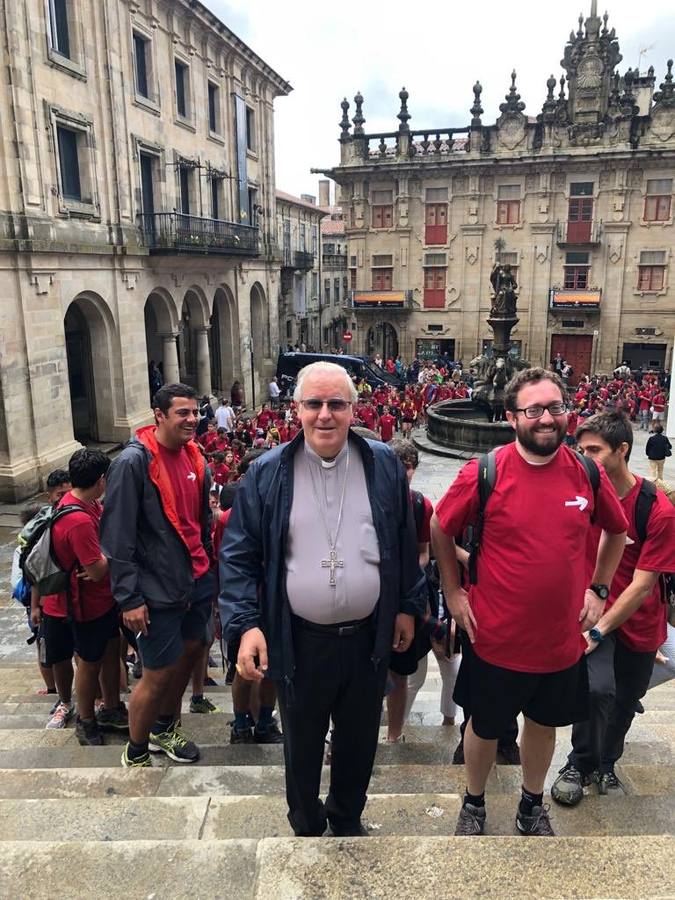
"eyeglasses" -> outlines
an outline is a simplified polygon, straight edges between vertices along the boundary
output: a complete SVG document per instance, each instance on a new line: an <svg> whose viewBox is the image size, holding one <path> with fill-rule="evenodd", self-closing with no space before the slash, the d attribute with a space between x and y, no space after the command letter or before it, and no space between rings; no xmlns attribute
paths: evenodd
<svg viewBox="0 0 675 900"><path fill-rule="evenodd" d="M542 417L545 411L549 412L551 416L559 416L567 413L567 405L563 402L552 402L546 406L537 405L533 405L526 408L516 408L516 412L520 412L524 413L526 418L531 419L537 419Z"/></svg>
<svg viewBox="0 0 675 900"><path fill-rule="evenodd" d="M348 401L341 398L332 398L328 400L312 399L302 400L298 401L303 404L307 410L317 412L321 410L325 404L328 408L329 412L333 413L338 412L344 412L348 407L352 405L351 401Z"/></svg>

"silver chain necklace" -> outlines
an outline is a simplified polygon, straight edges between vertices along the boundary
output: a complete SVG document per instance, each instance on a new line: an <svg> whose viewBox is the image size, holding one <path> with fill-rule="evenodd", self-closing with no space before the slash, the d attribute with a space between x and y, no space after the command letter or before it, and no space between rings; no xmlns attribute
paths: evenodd
<svg viewBox="0 0 675 900"><path fill-rule="evenodd" d="M320 560L321 568L329 568L329 584L332 588L337 586L336 573L336 568L344 568L344 560L339 560L336 548L342 520L343 508L349 467L350 453L348 448L338 515L334 540L331 535L330 528L321 503L315 481L312 463L310 461L310 479L314 496L322 523L327 537L329 548L329 558ZM326 509L328 505L327 500L325 496Z"/></svg>

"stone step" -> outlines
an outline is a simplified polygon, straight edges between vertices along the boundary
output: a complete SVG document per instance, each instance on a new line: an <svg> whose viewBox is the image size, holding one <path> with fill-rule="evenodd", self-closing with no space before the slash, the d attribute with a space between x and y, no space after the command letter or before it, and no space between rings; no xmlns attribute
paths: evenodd
<svg viewBox="0 0 675 900"><path fill-rule="evenodd" d="M118 767L0 769L0 799L57 799L62 798L163 796L168 797L272 795L284 795L284 765L201 766L156 765L149 769L130 771ZM463 766L403 765L387 766L375 765L369 788L373 794L448 793L462 794L465 787L465 772ZM675 767L641 765L621 763L617 770L630 795L649 796L675 796ZM522 782L522 772L519 766L494 766L488 781L488 792L518 796ZM322 792L327 792L329 781L329 768L324 766L322 774ZM548 791L557 774L557 769L551 768L545 785ZM595 795L595 787L588 788L588 796Z"/></svg>
<svg viewBox="0 0 675 900"><path fill-rule="evenodd" d="M109 734L105 735L106 747L81 747L77 741L73 727L61 730L33 729L0 730L0 768L49 768L114 766L118 764L125 736L121 734ZM260 765L281 764L283 757L283 745L229 745L227 730L215 726L212 732L202 731L199 741L201 756L196 765ZM393 744L379 743L375 763L382 765L451 765L456 742L449 738L442 741ZM663 732L670 732L673 726L655 726L654 731L660 730L659 738L654 737L637 740L631 735L626 744L623 759L626 763L675 766L675 747L671 741L663 739ZM561 734L555 749L552 766L557 767L563 766L569 751L569 739ZM163 754L157 754L160 764L172 764Z"/></svg>
<svg viewBox="0 0 675 900"><path fill-rule="evenodd" d="M675 863L671 837L647 836L625 837L558 837L539 842L520 838L380 837L341 839L280 838L236 840L36 842L3 842L0 872L0 895L28 900L44 900L46 886L66 886L71 900L117 900L122 878L129 896L148 898L187 895L207 900L223 897L236 884L236 900L306 900L365 897L382 900L392 897L455 900L468 897L486 896L508 899L522 896L582 898L664 898L675 893Z"/></svg>
<svg viewBox="0 0 675 900"><path fill-rule="evenodd" d="M180 840L284 837L291 836L284 796L207 796L186 798L164 797L0 800L0 818L3 823L0 841L99 841L152 840L161 834L161 840ZM590 796L574 809L556 807L550 812L556 833L563 836L675 834L675 808L671 798L617 797ZM456 794L371 794L363 814L363 822L373 835L452 836L461 804L460 795ZM515 834L514 819L518 796L495 795L488 797L486 835L509 836Z"/></svg>

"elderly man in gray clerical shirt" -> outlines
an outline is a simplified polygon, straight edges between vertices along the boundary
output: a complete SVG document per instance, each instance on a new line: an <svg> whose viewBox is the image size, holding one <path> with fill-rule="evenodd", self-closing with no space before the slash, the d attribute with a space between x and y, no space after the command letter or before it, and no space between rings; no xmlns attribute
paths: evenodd
<svg viewBox="0 0 675 900"><path fill-rule="evenodd" d="M297 836L321 836L329 825L332 835L365 835L361 819L377 745L381 706L390 652L405 651L413 639L414 615L424 613L425 581L418 563L416 531L405 474L400 462L386 445L363 439L349 430L357 393L345 369L333 363L317 362L300 371L295 394L303 431L291 442L266 453L249 468L238 491L220 551L221 617L228 640L241 636L237 668L243 678L277 680L285 744L286 782L289 822ZM330 788L324 805L319 798L324 741L332 717L333 723Z"/></svg>

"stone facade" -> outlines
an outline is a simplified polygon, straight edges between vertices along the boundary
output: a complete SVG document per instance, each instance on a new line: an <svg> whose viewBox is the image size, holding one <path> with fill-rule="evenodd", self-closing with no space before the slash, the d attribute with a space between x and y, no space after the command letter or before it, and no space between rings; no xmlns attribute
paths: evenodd
<svg viewBox="0 0 675 900"><path fill-rule="evenodd" d="M197 0L15 0L1 4L0 183L0 288L3 299L3 326L0 338L0 498L23 498L37 489L50 469L64 463L81 442L118 443L150 419L148 360L163 364L165 381L184 379L204 393L229 390L235 377L244 383L247 396L264 385L274 366L279 337L276 304L279 281L274 180L273 101L292 88Z"/></svg>
<svg viewBox="0 0 675 900"><path fill-rule="evenodd" d="M407 91L401 90L397 127L388 133L366 133L363 96L355 96L355 114L350 122L348 100L342 101L341 164L322 173L337 182L345 215L353 299L354 352L406 356L444 352L467 363L489 339L490 271L498 258L515 266L520 292L513 350L536 364L547 364L558 349L577 370L609 371L625 358L633 365L668 366L675 323L675 273L672 266L675 162L675 89L671 61L659 88L652 67L645 76L629 69L622 75L616 70L621 58L617 37L593 2L591 14L570 36L562 62L565 76L547 80L547 98L539 115L528 118L514 76L495 124L482 123L481 85L476 82L470 123L466 128L411 130Z"/></svg>

